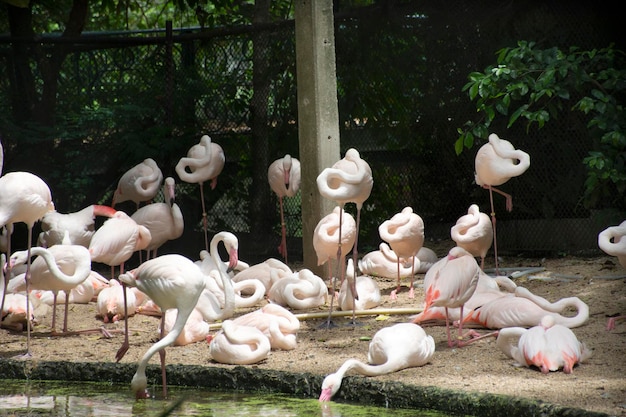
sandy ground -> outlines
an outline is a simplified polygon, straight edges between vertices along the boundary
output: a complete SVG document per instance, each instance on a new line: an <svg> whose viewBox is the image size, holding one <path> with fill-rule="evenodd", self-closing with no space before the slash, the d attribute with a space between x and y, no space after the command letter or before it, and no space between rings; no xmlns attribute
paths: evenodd
<svg viewBox="0 0 626 417"><path fill-rule="evenodd" d="M435 338L436 352L431 362L423 367L407 369L375 378L381 381L395 381L422 386L436 386L458 390L510 395L617 416L626 416L626 322L619 323L613 331L606 331L607 317L626 312L626 273L612 256L593 257L565 257L554 259L506 257L501 260L500 268L544 267L544 271L516 279L516 283L551 301L555 301L564 297L577 296L589 305L590 317L586 324L573 330L579 339L593 350L592 358L574 368L573 373L553 372L544 375L536 369L513 367L513 362L498 349L493 338L484 339L461 348L448 348L444 325L424 326L426 332ZM367 360L368 340L382 327L410 320L406 314L385 316L366 316L359 318L360 326L341 326L345 319L338 319L339 328L319 329L322 319L302 320L297 349L288 351L273 351L267 360L251 366L293 372L305 371L323 375L333 372L348 358ZM33 361L113 362L123 336L117 333L109 340L96 334L67 337L49 337L51 313L44 310L33 333L32 345ZM140 315L129 318L131 348L121 362L136 363L157 336L158 318ZM167 348L167 362L174 363L213 366L225 366L212 361L206 342L199 342L191 345ZM395 280L378 278L384 302L379 308L421 307L423 300L423 275L418 275L415 282L416 294L415 299L409 299L406 279L397 301L390 301L389 293L395 286ZM95 303L84 305L70 305L68 329L75 330L101 326L102 321L96 317ZM25 333L18 333L2 329L0 333L0 357L9 358L24 352L26 345ZM123 329L123 323L106 324L108 329ZM236 316L261 307L262 303L254 308L237 310ZM494 267L487 258L485 268ZM150 362L158 364L158 354ZM326 306L315 311L328 312Z"/></svg>

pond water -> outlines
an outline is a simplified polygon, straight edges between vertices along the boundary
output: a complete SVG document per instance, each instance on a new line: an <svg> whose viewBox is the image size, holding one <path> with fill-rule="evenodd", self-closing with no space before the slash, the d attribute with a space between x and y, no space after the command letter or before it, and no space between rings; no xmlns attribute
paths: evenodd
<svg viewBox="0 0 626 417"><path fill-rule="evenodd" d="M121 417L132 416L171 416L258 417L273 416L314 417L447 417L447 414L429 411L400 409L391 409L333 402L321 403L315 399L298 399L282 394L255 394L206 391L194 388L170 386L168 390L168 400L154 399L136 401L128 386L114 384L49 381L0 380L0 416L44 416L66 417L111 416Z"/></svg>

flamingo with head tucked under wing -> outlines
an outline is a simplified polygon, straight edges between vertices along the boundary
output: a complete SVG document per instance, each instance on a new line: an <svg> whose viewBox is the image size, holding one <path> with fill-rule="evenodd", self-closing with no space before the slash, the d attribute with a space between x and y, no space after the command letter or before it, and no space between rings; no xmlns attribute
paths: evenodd
<svg viewBox="0 0 626 417"><path fill-rule="evenodd" d="M200 139L199 143L192 146L187 152L187 156L180 159L175 168L176 172L181 180L190 183L195 183L199 184L202 209L204 235L205 239L205 249L209 251L209 246L207 224L207 216L204 197L203 186L204 182L210 181L210 186L212 190L216 188L217 184L217 178L224 168L225 162L225 157L223 149L219 144L212 142L208 135L203 135Z"/></svg>
<svg viewBox="0 0 626 417"><path fill-rule="evenodd" d="M520 150L516 150L508 140L500 139L497 134L489 134L489 142L483 145L478 151L475 158L475 180L476 184L489 190L491 207L491 217L493 229L495 265L495 271L497 276L499 274L497 248L495 211L493 201L493 191L499 193L505 197L507 212L512 210L512 196L494 187L504 184L512 178L522 174L530 167L530 157L527 153Z"/></svg>
<svg viewBox="0 0 626 417"><path fill-rule="evenodd" d="M414 298L414 292L413 283L415 272L415 258L420 249L423 245L424 239L424 224L422 218L414 212L411 207L405 207L402 211L396 214L381 224L378 229L381 238L386 241L397 256L397 288L390 293L390 300L397 300L397 293L400 289L400 266L401 260L412 263L411 281L409 292L409 298Z"/></svg>
<svg viewBox="0 0 626 417"><path fill-rule="evenodd" d="M147 158L124 173L118 182L117 188L114 192L111 206L114 207L118 204L127 201L134 201L138 210L140 203L150 201L155 197L159 190L163 179L163 173L153 158Z"/></svg>
<svg viewBox="0 0 626 417"><path fill-rule="evenodd" d="M277 196L279 201L281 224L281 243L278 248L279 253L284 257L286 263L288 262L286 236L286 227L283 204L284 197L293 197L299 190L301 179L301 172L300 161L287 153L283 158L280 158L271 163L268 169L268 181L271 189Z"/></svg>
<svg viewBox="0 0 626 417"><path fill-rule="evenodd" d="M336 372L326 376L322 383L322 388L319 401L329 401L338 392L345 374L352 369L365 376L377 376L399 371L406 368L423 366L432 360L435 350L435 343L431 335L427 335L420 325L410 323L400 323L392 326L384 327L376 333L369 344L368 357L368 365L356 359L348 359Z"/></svg>
<svg viewBox="0 0 626 417"><path fill-rule="evenodd" d="M460 217L451 229L451 239L455 241L457 246L461 247L471 253L473 256L481 258L481 269L484 269L484 259L493 242L493 231L492 224L488 215L484 213L480 212L478 205L472 204L469 208L467 214Z"/></svg>

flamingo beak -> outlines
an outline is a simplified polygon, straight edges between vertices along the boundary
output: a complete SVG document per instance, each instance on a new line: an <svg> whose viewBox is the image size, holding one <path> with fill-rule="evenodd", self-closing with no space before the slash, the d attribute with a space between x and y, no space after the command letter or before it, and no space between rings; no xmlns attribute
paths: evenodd
<svg viewBox="0 0 626 417"><path fill-rule="evenodd" d="M236 248L231 248L229 255L229 263L227 271L228 273L234 270L236 267L238 263L238 252Z"/></svg>

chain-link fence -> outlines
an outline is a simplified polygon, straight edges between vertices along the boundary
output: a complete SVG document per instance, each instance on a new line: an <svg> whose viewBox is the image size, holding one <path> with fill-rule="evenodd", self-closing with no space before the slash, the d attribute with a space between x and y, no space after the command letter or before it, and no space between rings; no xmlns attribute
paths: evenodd
<svg viewBox="0 0 626 417"><path fill-rule="evenodd" d="M74 44L60 72L54 132L43 130L26 140L15 132L3 135L8 144L8 167L37 171L52 183L58 211L76 210L95 201L108 202L122 172L149 156L155 158L166 176L175 176L174 165L204 133L223 147L228 161L215 189L205 192L210 231L227 230L250 236L251 259L277 255L280 231L277 201L267 185L267 166L286 153L299 157L294 22L258 27L203 31L191 29L144 33L91 35ZM608 46L611 34L584 7L564 2L541 2L528 8L514 3L493 7L493 2L457 2L434 6L415 2L385 9L385 13L336 15L336 45L341 153L354 146L373 169L374 189L363 210L359 250L363 252L379 247L378 225L408 205L424 219L427 239L448 239L450 226L474 203L489 214L489 193L474 183L474 158L477 147L456 156L453 145L464 122L475 117L475 107L461 90L470 71L481 71L495 60L495 52L520 40L536 40L546 47L577 45L584 49ZM593 147L582 115L568 112L542 130L505 129L506 119L493 126L494 131L531 155L531 169L501 186L513 196L514 209L509 214L504 207L504 199L495 196L499 251L573 252L597 249L597 232L624 219L624 213L588 211L582 201L585 170L582 160ZM178 183L178 192L188 229L198 233L202 217L197 184ZM297 196L285 200L289 236L296 248L301 235L300 201ZM9 78L0 81L3 112L10 114ZM58 40L49 37L39 41L39 48L52 49ZM9 69L11 54L5 48L0 65ZM45 149L34 163L32 149ZM195 249L201 238L185 237Z"/></svg>

